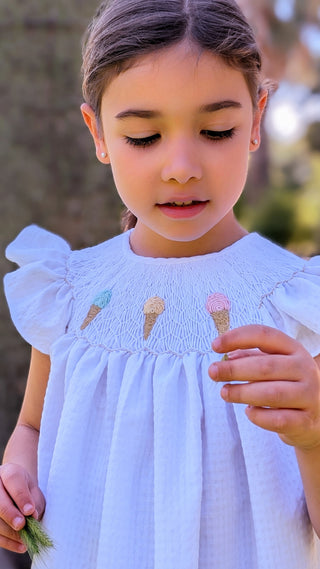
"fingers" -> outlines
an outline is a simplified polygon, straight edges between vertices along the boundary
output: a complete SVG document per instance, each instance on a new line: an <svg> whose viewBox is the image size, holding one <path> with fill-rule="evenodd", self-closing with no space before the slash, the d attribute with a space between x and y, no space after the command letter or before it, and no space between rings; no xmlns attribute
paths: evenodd
<svg viewBox="0 0 320 569"><path fill-rule="evenodd" d="M0 467L0 546L12 551L19 553L24 553L26 549L21 540L18 532L25 526L25 516L33 515L37 519L43 516L45 505L45 501L42 493L35 482L25 469L15 464L6 464Z"/></svg>
<svg viewBox="0 0 320 569"><path fill-rule="evenodd" d="M310 417L310 416L305 410L277 409L269 409L254 407L246 407L246 413L250 421L254 424L266 430L276 432L280 437L282 441L289 445L302 449L309 450L319 445L319 428Z"/></svg>
<svg viewBox="0 0 320 569"><path fill-rule="evenodd" d="M245 404L254 407L266 407L278 409L288 408L289 409L306 409L311 403L309 394L304 391L298 383L287 381L281 381L277 382L264 382L232 385L228 384L224 385L221 391L222 398L227 402Z"/></svg>
<svg viewBox="0 0 320 569"><path fill-rule="evenodd" d="M267 430L276 432L280 434L291 434L291 436L304 430L308 421L306 414L302 410L274 409L268 409L248 406L246 410L246 413L251 422Z"/></svg>
<svg viewBox="0 0 320 569"><path fill-rule="evenodd" d="M0 546L11 551L18 553L22 553L26 551L26 549L22 542L18 533L18 530L22 529L25 523L25 518L14 504L12 500L6 491L1 480L0 481Z"/></svg>
<svg viewBox="0 0 320 569"><path fill-rule="evenodd" d="M212 345L213 349L219 353L225 353L240 349L242 350L259 349L266 353L271 353L287 355L291 353L297 349L297 342L279 330L267 326L259 325L248 325L231 330L215 339Z"/></svg>
<svg viewBox="0 0 320 569"><path fill-rule="evenodd" d="M41 520L43 516L45 509L45 499L43 494L40 489L36 484L35 486L31 487L31 494L33 498L35 505L35 510L33 514L33 515L37 520Z"/></svg>
<svg viewBox="0 0 320 569"><path fill-rule="evenodd" d="M216 381L244 381L285 380L298 381L307 374L305 354L311 362L310 356L299 343L278 330L264 326L252 325L233 330L216 339L213 343L214 350L220 353L230 353L228 360L214 363L209 367L209 376Z"/></svg>
<svg viewBox="0 0 320 569"><path fill-rule="evenodd" d="M3 486L2 482L0 482L0 519L14 530L18 531L24 526L25 520L24 516L22 515L20 511L15 505Z"/></svg>
<svg viewBox="0 0 320 569"><path fill-rule="evenodd" d="M42 517L45 507L45 499L40 489L37 484L25 469L15 464L7 464L0 467L0 479L5 490L16 512L17 508L24 516L29 516L31 515L37 519Z"/></svg>
<svg viewBox="0 0 320 569"><path fill-rule="evenodd" d="M18 533L13 530L6 524L0 519L0 547L16 553L24 553L28 550L22 542Z"/></svg>
<svg viewBox="0 0 320 569"><path fill-rule="evenodd" d="M212 379L218 382L235 381L239 382L273 380L284 380L299 381L306 371L301 357L296 356L270 355L263 354L263 355L232 357L227 360L214 363L209 367L209 374Z"/></svg>
<svg viewBox="0 0 320 569"><path fill-rule="evenodd" d="M213 341L213 349L219 353L228 353L230 358L212 364L209 369L209 375L215 382L224 382L221 392L222 398L229 403L238 403L247 405L246 413L251 422L264 429L277 432L284 442L302 448L310 448L319 444L320 434L320 377L319 368L314 360L301 344L280 331L266 326L250 325L230 331Z"/></svg>
<svg viewBox="0 0 320 569"><path fill-rule="evenodd" d="M19 518L23 526L24 516L35 514L35 503L30 489L31 481L27 472L22 468L17 465L11 464L7 464L2 466L1 465L0 474L2 488L0 487L1 496L0 505L0 517L14 529L21 529L20 527L16 528Z"/></svg>
<svg viewBox="0 0 320 569"><path fill-rule="evenodd" d="M257 348L256 349L240 350L228 351L228 359L239 359L239 358L251 356L251 357L263 354L263 352Z"/></svg>

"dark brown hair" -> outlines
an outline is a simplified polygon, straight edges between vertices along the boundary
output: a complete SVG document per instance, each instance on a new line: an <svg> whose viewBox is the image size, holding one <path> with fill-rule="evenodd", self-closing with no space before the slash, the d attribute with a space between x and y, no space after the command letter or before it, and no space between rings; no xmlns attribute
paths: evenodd
<svg viewBox="0 0 320 569"><path fill-rule="evenodd" d="M85 101L93 108L99 125L102 95L104 90L114 77L131 67L137 58L188 39L198 47L221 57L227 64L243 73L254 107L256 107L263 84L261 73L261 55L252 29L236 2L232 0L106 0L101 5L86 32L83 44L83 93ZM123 216L123 229L134 227L137 219L128 210Z"/></svg>

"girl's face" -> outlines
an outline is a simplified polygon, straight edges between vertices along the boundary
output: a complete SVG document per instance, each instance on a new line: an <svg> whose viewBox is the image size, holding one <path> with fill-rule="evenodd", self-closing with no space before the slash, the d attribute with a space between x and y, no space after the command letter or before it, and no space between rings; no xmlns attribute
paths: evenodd
<svg viewBox="0 0 320 569"><path fill-rule="evenodd" d="M176 46L140 58L135 65L115 78L106 89L102 98L101 119L103 134L99 133L93 112L87 104L82 106L83 116L94 138L98 157L104 163L110 162L117 190L124 203L139 219L131 237L131 245L136 254L162 257L199 255L219 250L239 239L245 232L234 219L233 208L242 192L246 180L249 152L258 149L252 142L259 139L261 118L266 101L266 93L260 98L257 112L253 110L252 102L245 79L240 72L229 67L218 57L208 52L200 52L186 41Z"/></svg>

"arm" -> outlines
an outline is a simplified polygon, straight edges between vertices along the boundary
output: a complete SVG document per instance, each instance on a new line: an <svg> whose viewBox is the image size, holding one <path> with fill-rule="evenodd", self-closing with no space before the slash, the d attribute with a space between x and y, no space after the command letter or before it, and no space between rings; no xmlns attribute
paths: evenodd
<svg viewBox="0 0 320 569"><path fill-rule="evenodd" d="M221 395L226 402L247 404L246 414L251 422L260 427L277 433L286 444L294 446L301 474L310 518L316 532L320 538L320 379L319 356L314 360L301 344L278 330L264 326L253 325L241 327L228 332L213 342L213 349L219 353L229 352L229 359L210 366L209 374L212 379L219 382L232 382L222 386ZM243 382L233 385L232 381Z"/></svg>
<svg viewBox="0 0 320 569"><path fill-rule="evenodd" d="M39 433L44 398L50 370L50 358L33 348L26 390L20 414L15 428L4 453L3 464L0 468L0 546L18 552L25 551L25 548L21 548L21 544L18 534L15 530L20 530L24 525L24 515L32 515L38 519L42 516L45 505L44 497L38 487L37 474L37 453Z"/></svg>
<svg viewBox="0 0 320 569"><path fill-rule="evenodd" d="M314 528L318 536L320 537L320 444L317 446L308 450L301 449L296 447L296 454L304 487L305 495L309 513ZM320 370L320 356L316 356L315 360Z"/></svg>

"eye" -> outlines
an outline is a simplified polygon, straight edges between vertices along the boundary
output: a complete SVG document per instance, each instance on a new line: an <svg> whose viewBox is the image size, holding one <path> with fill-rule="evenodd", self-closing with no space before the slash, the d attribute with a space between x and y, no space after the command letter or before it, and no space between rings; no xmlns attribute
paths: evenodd
<svg viewBox="0 0 320 569"><path fill-rule="evenodd" d="M201 133L202 134L210 140L215 141L219 141L227 139L230 139L235 135L236 129L234 128L228 130L222 131L202 130Z"/></svg>
<svg viewBox="0 0 320 569"><path fill-rule="evenodd" d="M136 147L145 148L152 145L153 144L158 140L161 138L160 134L154 134L154 135L147 137L140 138L136 138L125 136L125 141L129 144Z"/></svg>

